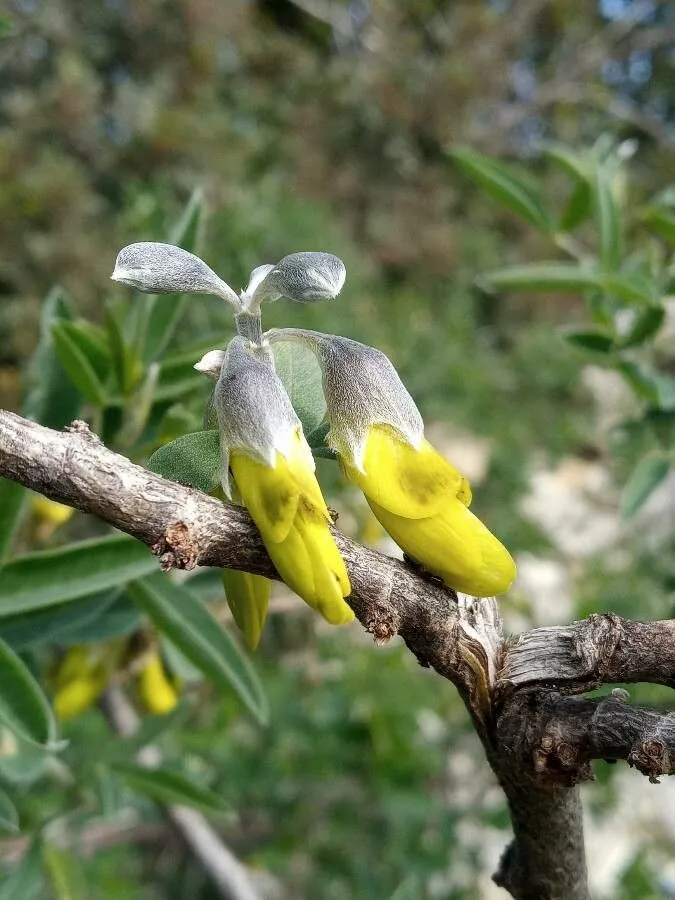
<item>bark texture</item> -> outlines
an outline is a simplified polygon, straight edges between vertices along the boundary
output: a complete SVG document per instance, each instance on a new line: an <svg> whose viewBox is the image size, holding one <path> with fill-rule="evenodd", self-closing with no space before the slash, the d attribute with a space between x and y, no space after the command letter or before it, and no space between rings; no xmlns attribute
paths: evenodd
<svg viewBox="0 0 675 900"><path fill-rule="evenodd" d="M381 643L399 634L422 665L430 667L457 686L472 717L489 762L506 793L515 836L494 879L519 900L585 900L588 896L579 783L590 778L592 759L623 759L653 780L675 770L675 714L630 707L621 693L595 700L572 696L608 682L648 681L675 687L675 622L633 622L606 614L567 626L535 629L505 643L497 603L492 599L474 601L459 597L418 569L360 545L334 530L336 541L348 567L353 590L348 600L361 624ZM105 448L84 422L77 422L61 434L0 409L0 474L57 500L97 516L149 545L163 567L226 566L278 578L247 512L156 475Z"/></svg>

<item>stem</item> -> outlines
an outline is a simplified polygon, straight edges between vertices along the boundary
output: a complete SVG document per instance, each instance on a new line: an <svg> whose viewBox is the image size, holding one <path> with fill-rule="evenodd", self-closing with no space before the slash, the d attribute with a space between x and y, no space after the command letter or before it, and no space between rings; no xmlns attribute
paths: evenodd
<svg viewBox="0 0 675 900"><path fill-rule="evenodd" d="M236 315L235 320L238 334L250 341L253 355L259 360L264 363L273 371L275 371L274 360L273 354L267 343L263 341L261 314L258 308L258 312L243 312Z"/></svg>

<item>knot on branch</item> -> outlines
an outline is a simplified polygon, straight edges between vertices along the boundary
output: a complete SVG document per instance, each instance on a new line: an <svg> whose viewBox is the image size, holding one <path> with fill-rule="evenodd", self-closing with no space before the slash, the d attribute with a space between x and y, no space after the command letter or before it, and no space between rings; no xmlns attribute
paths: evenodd
<svg viewBox="0 0 675 900"><path fill-rule="evenodd" d="M539 743L532 751L534 774L549 783L552 781L557 785L570 787L585 781L592 781L594 778L590 763L583 755L581 746L566 740L562 730L554 725L550 725L542 734Z"/></svg>
<svg viewBox="0 0 675 900"><path fill-rule="evenodd" d="M628 764L647 776L651 783L659 784L659 776L666 774L673 774L675 770L675 760L671 761L669 750L663 741L656 739L649 739L636 743L631 749L627 758Z"/></svg>
<svg viewBox="0 0 675 900"><path fill-rule="evenodd" d="M160 565L163 571L167 571L173 568L191 570L196 567L199 554L199 544L192 530L185 522L176 521L169 524L166 528L163 536L150 547L153 553L160 557Z"/></svg>
<svg viewBox="0 0 675 900"><path fill-rule="evenodd" d="M611 667L613 656L623 637L623 622L621 618L611 613L591 615L586 621L585 627L576 631L576 654L583 663L587 673L595 676L601 684Z"/></svg>
<svg viewBox="0 0 675 900"><path fill-rule="evenodd" d="M69 433L76 434L80 436L94 444L102 445L102 442L98 435L91 431L89 424L87 422L78 419L73 421L65 427L65 431Z"/></svg>

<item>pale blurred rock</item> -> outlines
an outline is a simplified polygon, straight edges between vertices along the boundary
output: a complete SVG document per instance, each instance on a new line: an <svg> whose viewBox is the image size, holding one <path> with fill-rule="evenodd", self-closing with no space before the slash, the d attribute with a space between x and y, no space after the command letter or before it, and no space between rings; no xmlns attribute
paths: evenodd
<svg viewBox="0 0 675 900"><path fill-rule="evenodd" d="M528 601L531 612L531 620L523 623L522 627L568 623L574 616L573 589L568 567L558 560L537 557L529 553L522 553L517 556L517 579L513 590ZM510 628L514 626L509 622Z"/></svg>
<svg viewBox="0 0 675 900"><path fill-rule="evenodd" d="M606 436L608 432L623 420L635 414L639 408L639 403L633 392L621 375L615 371L592 365L584 367L581 373L581 382L590 394L595 407L595 414L593 418L596 429L596 437L601 440Z"/></svg>

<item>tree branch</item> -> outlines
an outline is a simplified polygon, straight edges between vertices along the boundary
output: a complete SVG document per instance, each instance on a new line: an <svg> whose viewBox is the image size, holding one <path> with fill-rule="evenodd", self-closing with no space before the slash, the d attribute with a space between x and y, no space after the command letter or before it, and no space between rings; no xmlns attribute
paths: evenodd
<svg viewBox="0 0 675 900"><path fill-rule="evenodd" d="M675 689L675 620L644 622L623 619L613 614L591 615L588 619L567 625L537 628L519 635L506 651L498 678L498 691L502 693L529 685L546 683L565 693L583 693L607 683L629 683L642 682L659 683Z"/></svg>
<svg viewBox="0 0 675 900"><path fill-rule="evenodd" d="M349 570L353 591L348 599L362 625L381 643L399 633L422 665L430 666L457 686L471 714L490 763L507 796L515 837L495 878L519 900L588 900L579 782L590 776L589 761L596 758L624 759L652 778L673 771L673 717L646 710L635 710L615 699L599 701L565 697L565 693L581 692L606 681L651 681L675 687L675 622L635 623L608 614L563 627L532 630L505 647L498 609L494 599L458 602L455 594L417 569L360 545L334 530L335 539ZM108 450L83 422L75 422L66 433L55 432L0 409L0 473L52 498L99 517L144 542L159 556L162 567L227 566L277 578L258 533L246 511L165 479Z"/></svg>

